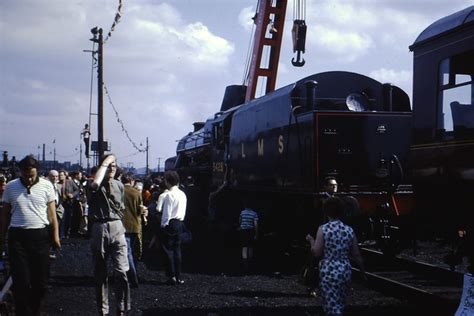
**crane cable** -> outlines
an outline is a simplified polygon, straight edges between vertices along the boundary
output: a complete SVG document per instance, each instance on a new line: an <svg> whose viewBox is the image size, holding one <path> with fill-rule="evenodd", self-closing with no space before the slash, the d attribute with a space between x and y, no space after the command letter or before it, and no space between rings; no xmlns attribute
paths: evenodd
<svg viewBox="0 0 474 316"><path fill-rule="evenodd" d="M252 27L250 34L250 37L247 51L246 62L244 69L243 79L242 81L243 85L248 85L249 78L250 72L250 67L252 55L255 36L255 30L256 20L257 18L260 5L260 0L259 0L257 4L257 5L254 16L252 18L253 22Z"/></svg>
<svg viewBox="0 0 474 316"><path fill-rule="evenodd" d="M305 21L306 17L306 0L294 0L293 7L293 23L292 32L293 48L293 52L297 54L296 59L294 57L292 60L292 65L296 67L301 67L305 65L305 61L300 54L305 53L305 46L307 26Z"/></svg>
<svg viewBox="0 0 474 316"><path fill-rule="evenodd" d="M293 5L293 19L296 20L305 20L306 18L306 0L294 0Z"/></svg>

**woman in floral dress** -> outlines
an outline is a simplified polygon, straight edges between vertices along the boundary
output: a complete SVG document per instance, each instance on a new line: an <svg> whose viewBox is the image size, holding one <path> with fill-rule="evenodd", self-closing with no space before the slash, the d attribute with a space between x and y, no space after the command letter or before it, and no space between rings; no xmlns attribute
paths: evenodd
<svg viewBox="0 0 474 316"><path fill-rule="evenodd" d="M348 257L352 256L354 260L364 274L364 269L362 260L358 246L356 237L352 228L344 224L340 219L342 217L344 208L340 199L336 197L330 197L325 202L323 206L323 210L328 218L328 222L318 228L316 239L309 235L305 238L310 242L312 254L317 257L322 257L320 264L320 289L323 301L323 309L326 315L342 315L344 310L346 293L347 287L351 279L351 265Z"/></svg>

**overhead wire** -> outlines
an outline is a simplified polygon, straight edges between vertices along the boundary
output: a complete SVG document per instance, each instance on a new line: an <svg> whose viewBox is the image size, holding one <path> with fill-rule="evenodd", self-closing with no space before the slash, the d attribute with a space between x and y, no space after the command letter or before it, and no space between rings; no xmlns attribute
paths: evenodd
<svg viewBox="0 0 474 316"><path fill-rule="evenodd" d="M121 126L122 130L124 133L126 137L135 149L140 152L144 152L148 149L144 148L139 148L136 143L132 140L126 128L125 127L124 123L120 117L118 112L114 104L113 103L108 90L104 82L103 84L104 90L107 96L109 103L112 107L112 108L115 113L117 120L117 121Z"/></svg>
<svg viewBox="0 0 474 316"><path fill-rule="evenodd" d="M116 14L114 18L114 20L110 29L110 30L107 35L103 42L105 44L111 36L113 31L115 30L115 26L120 22L120 19L122 15L122 0L119 0L119 5L118 5Z"/></svg>
<svg viewBox="0 0 474 316"><path fill-rule="evenodd" d="M122 156L117 157L117 159L121 160L125 158L129 158L130 157L135 156L141 153L140 151L137 151L133 153L128 155Z"/></svg>
<svg viewBox="0 0 474 316"><path fill-rule="evenodd" d="M126 137L131 144L131 145L138 151L130 155L122 157L125 158L141 153L145 152L148 148L140 148L131 138L127 130L123 121L120 117L118 111L113 103L109 92L104 82L103 83L103 87L108 99L109 104L111 105L116 117L117 121L120 125ZM122 0L119 0L119 2L115 16L111 28L103 42L104 45L111 36L113 31L115 30L115 26L119 23L122 16L122 8L123 4ZM89 122L89 126L90 126L92 111L92 100L93 78L93 72L94 66L97 62L97 59L95 58L93 52L92 56L91 77L90 99ZM94 45L92 51L95 52L95 47Z"/></svg>

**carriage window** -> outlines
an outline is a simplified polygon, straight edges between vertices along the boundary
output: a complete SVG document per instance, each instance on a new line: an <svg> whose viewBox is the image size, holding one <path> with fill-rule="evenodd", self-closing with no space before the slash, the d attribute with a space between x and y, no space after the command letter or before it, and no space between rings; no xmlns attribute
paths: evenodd
<svg viewBox="0 0 474 316"><path fill-rule="evenodd" d="M472 80L470 75L460 74L456 74L455 79L455 83L456 85L460 84L467 83Z"/></svg>
<svg viewBox="0 0 474 316"><path fill-rule="evenodd" d="M458 114L454 107L457 104L465 104L463 112L469 112L469 108L471 108L471 112L474 112L474 107L472 106L470 97L471 95L471 86L462 86L456 88L445 90L443 92L443 107L444 125L444 129L448 132L453 131L456 126L466 125L464 124L460 124L459 121L463 116Z"/></svg>
<svg viewBox="0 0 474 316"><path fill-rule="evenodd" d="M440 96L440 105L442 108L442 117L440 117L439 126L447 132L474 128L474 107L473 100L474 96L473 83L474 68L471 62L466 62L474 58L474 51L468 51L468 52L448 58L442 61L439 68Z"/></svg>

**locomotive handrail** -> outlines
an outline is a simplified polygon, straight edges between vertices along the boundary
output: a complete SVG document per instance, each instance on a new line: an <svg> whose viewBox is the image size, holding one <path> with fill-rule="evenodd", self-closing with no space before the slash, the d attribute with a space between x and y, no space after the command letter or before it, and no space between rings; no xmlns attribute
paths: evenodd
<svg viewBox="0 0 474 316"><path fill-rule="evenodd" d="M399 171L400 177L398 184L392 183L392 190L395 191L398 187L401 182L403 182L404 176L404 171L399 159L397 155L393 154L392 155L392 162L394 162L397 167L398 171ZM392 179L392 177L393 173L391 169L390 174Z"/></svg>

